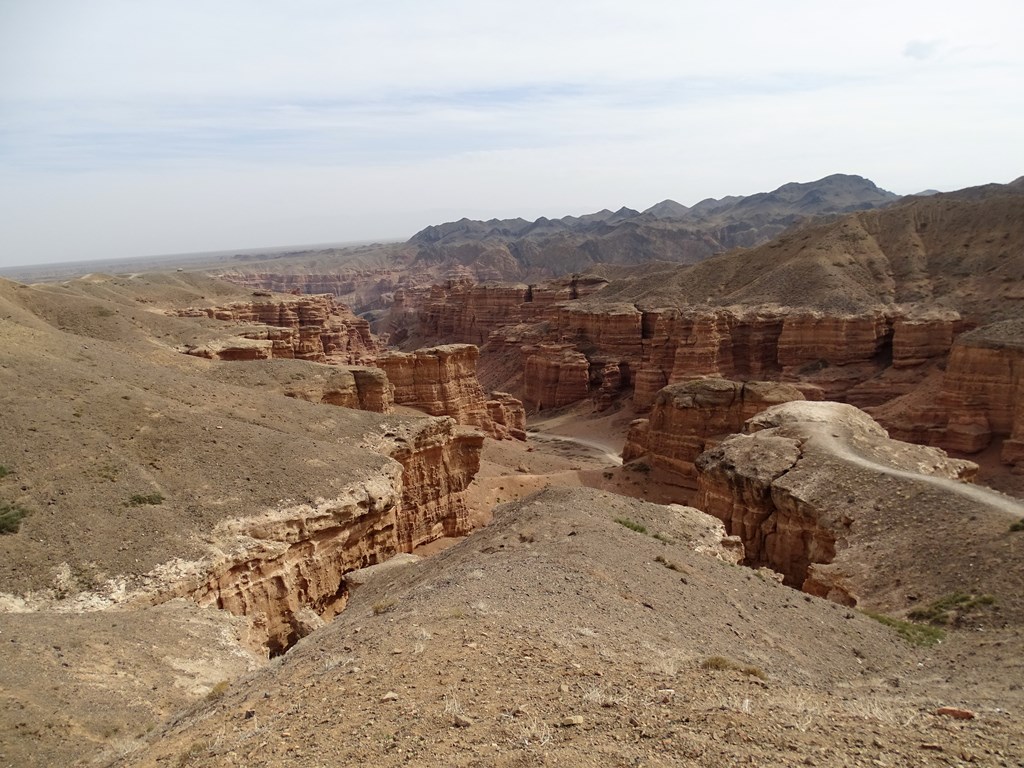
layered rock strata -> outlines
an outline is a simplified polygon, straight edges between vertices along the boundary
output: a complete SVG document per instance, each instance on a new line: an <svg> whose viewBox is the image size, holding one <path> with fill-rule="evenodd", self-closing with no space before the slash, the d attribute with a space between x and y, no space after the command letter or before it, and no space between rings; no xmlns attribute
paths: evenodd
<svg viewBox="0 0 1024 768"><path fill-rule="evenodd" d="M151 575L147 602L155 603L186 596L203 605L212 605L249 619L251 641L275 656L343 609L349 596L345 573L368 567L437 539L467 535L471 528L464 492L478 471L483 437L473 430L460 429L451 418L435 418L393 426L387 431L366 438L365 448L394 458L376 477L346 486L338 496L299 504L286 504L257 516L225 521L216 526L209 539L214 554L196 563L173 562Z"/></svg>
<svg viewBox="0 0 1024 768"><path fill-rule="evenodd" d="M982 451L995 440L1003 440L1002 457L1004 461L1017 467L1024 467L1024 341L1024 321L1010 320L983 327L960 335L953 344L938 392L935 396L908 397L879 412L878 417L898 437L966 453Z"/></svg>
<svg viewBox="0 0 1024 768"><path fill-rule="evenodd" d="M546 318L548 313L560 304L589 296L599 291L608 282L602 278L573 276L559 281L535 285L520 283L506 284L475 283L471 278L453 279L431 287L425 297L417 299L403 294L403 302L413 302L419 305L417 333L420 337L454 343L468 343L483 345L491 333L507 325L534 322Z"/></svg>
<svg viewBox="0 0 1024 768"><path fill-rule="evenodd" d="M344 305L337 303L331 294L235 303L218 307L206 307L177 310L173 314L184 317L204 317L235 323L233 338L220 338L187 347L183 351L196 356L222 360L248 360L278 358L293 358L313 361L360 365L370 362L379 350L366 320L356 316Z"/></svg>
<svg viewBox="0 0 1024 768"><path fill-rule="evenodd" d="M898 586L919 580L934 589L953 591L962 586L963 574L943 572L943 553L949 545L947 526L962 527L961 521L974 514L971 531L961 530L961 545L994 552L1002 546L1007 525L1024 511L1024 507L1006 497L960 482L972 478L978 467L970 462L950 459L941 450L893 441L875 421L851 405L823 402L792 402L772 407L747 422L744 434L731 437L698 457L698 507L724 521L727 531L742 538L748 566L765 566L782 573L787 584L842 603L906 607L908 587ZM900 563L903 573L892 572L893 563Z"/></svg>
<svg viewBox="0 0 1024 768"><path fill-rule="evenodd" d="M389 413L393 410L394 394L393 389L384 371L371 367L345 367L331 366L326 368L324 375L313 379L288 383L283 388L283 392L286 396L317 403L382 413Z"/></svg>
<svg viewBox="0 0 1024 768"><path fill-rule="evenodd" d="M525 440L525 413L522 403L507 393L494 393L490 399L486 397L477 377L478 347L468 344L457 344L416 350L410 353L389 352L380 356L376 363L386 374L393 388L395 403L416 408L434 416L450 416L461 424L477 427L489 435L498 439L511 438Z"/></svg>
<svg viewBox="0 0 1024 768"><path fill-rule="evenodd" d="M623 452L623 461L627 463L646 456L650 466L663 471L666 480L694 490L697 486L695 461L705 448L732 434L741 432L746 421L767 408L780 403L804 399L802 393L791 385L772 382L738 382L713 377L669 385L657 394L649 419L636 419L630 426Z"/></svg>

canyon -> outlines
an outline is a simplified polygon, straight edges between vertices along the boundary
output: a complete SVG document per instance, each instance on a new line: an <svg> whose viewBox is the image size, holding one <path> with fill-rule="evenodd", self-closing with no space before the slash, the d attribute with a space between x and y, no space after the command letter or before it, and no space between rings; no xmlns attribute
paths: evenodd
<svg viewBox="0 0 1024 768"><path fill-rule="evenodd" d="M597 748L623 762L647 759L655 742L667 763L793 756L836 765L851 754L879 761L1012 756L1024 742L1017 719L1024 585L1017 546L1024 504L981 485L996 477L1012 492L1024 457L1021 184L895 202L868 182L832 178L833 199L814 186L790 185L755 200L710 201L562 220L462 222L427 229L405 244L293 258L302 271L242 260L231 284L200 273L93 275L59 284L0 283L4 338L0 503L19 514L12 531L0 535L0 610L7 663L1 666L0 758L20 764L249 765L375 760L384 764L527 764L544 753L568 765ZM685 261L729 244L747 246L691 265L631 261L633 252ZM760 231L730 217L754 204L779 211ZM756 736L756 749L727 737L740 731ZM951 707L973 717L954 724L941 711ZM797 202L822 219L792 219ZM185 662L182 636L202 650ZM850 740L869 727L876 742Z"/></svg>

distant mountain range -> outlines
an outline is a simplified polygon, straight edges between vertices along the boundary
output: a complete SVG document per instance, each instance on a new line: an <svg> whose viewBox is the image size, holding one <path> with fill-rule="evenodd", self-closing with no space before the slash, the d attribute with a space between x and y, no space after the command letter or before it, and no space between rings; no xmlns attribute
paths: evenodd
<svg viewBox="0 0 1024 768"><path fill-rule="evenodd" d="M658 260L690 264L735 247L754 247L811 218L838 215L886 206L901 198L860 176L836 174L811 182L786 184L773 191L746 196L728 196L720 199L708 198L690 207L668 199L641 211L624 207L614 211L605 209L588 215L529 221L522 218L481 220L462 219L425 228L407 242L419 249L417 260L428 263L452 262L473 267L483 279L525 278L578 271L596 263L627 264Z"/></svg>

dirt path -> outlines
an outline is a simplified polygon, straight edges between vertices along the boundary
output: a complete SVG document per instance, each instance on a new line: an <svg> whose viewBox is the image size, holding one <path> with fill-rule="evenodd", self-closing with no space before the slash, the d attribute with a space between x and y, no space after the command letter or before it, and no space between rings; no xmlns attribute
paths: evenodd
<svg viewBox="0 0 1024 768"><path fill-rule="evenodd" d="M622 458L611 443L579 437L563 435L545 432L529 431L529 439L538 442L556 442L580 446L589 454L594 452L607 459L610 465L617 466L622 466Z"/></svg>
<svg viewBox="0 0 1024 768"><path fill-rule="evenodd" d="M875 462L854 452L850 446L840 440L825 427L817 427L812 439L840 458L861 467L887 475L929 484L937 487L942 490L968 498L974 501L1010 514L1024 519L1024 504L999 492L982 487L941 477L901 470Z"/></svg>

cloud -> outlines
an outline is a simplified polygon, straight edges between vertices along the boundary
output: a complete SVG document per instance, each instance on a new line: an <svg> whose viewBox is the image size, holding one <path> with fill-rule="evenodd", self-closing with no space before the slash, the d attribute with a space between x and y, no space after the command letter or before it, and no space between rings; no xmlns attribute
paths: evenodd
<svg viewBox="0 0 1024 768"><path fill-rule="evenodd" d="M63 259L65 251L128 255L247 244L341 240L411 232L446 212L458 215L561 215L594 207L645 207L667 196L688 203L710 195L749 193L838 171L866 174L884 186L905 191L995 180L1024 165L1019 136L1024 130L1024 56L1015 35L1024 24L1024 5L1006 0L979 0L969 8L946 0L844 4L799 0L771 6L752 0L735 0L727 6L639 0L628 7L604 0L522 1L513 6L464 0L340 3L326 0L141 3L136 0L38 0L0 5L0 258ZM127 209L134 218L131 238L120 224ZM167 227L160 211L173 211L175 226Z"/></svg>
<svg viewBox="0 0 1024 768"><path fill-rule="evenodd" d="M943 45L942 41L938 40L912 40L906 44L903 51L904 56L918 60L924 60L932 58L941 52Z"/></svg>

